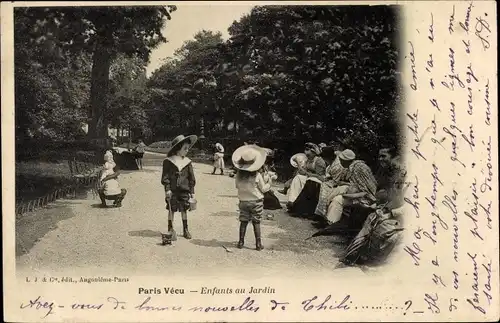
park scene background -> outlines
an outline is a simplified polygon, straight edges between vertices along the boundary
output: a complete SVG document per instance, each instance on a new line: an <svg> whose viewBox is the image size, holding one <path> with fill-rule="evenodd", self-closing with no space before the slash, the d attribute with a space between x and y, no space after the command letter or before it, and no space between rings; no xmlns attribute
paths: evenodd
<svg viewBox="0 0 500 323"><path fill-rule="evenodd" d="M15 9L15 30L16 204L26 204L72 182L73 173L102 163L103 141L111 136L124 148L131 141L133 147L140 138L148 145L147 151L165 153L169 147L169 141L179 134L196 134L201 138L189 156L195 161L211 163L216 141L224 144L228 165L232 151L245 142L255 142L276 150L275 162L281 180L286 180L292 171L288 161L292 154L302 151L304 142L328 143L340 139L348 143L359 157L375 168L378 150L402 141L402 130L399 121L399 109L402 99L398 82L398 12L396 6L254 6L227 25L227 32L201 27L169 55L162 56L160 50L167 40L163 34L182 32L171 29L176 20L191 22L182 12L189 7L179 6L121 7L28 7ZM160 165L163 158L150 158L145 164ZM162 59L151 72L151 56ZM231 10L231 6L216 7L209 10Z"/></svg>

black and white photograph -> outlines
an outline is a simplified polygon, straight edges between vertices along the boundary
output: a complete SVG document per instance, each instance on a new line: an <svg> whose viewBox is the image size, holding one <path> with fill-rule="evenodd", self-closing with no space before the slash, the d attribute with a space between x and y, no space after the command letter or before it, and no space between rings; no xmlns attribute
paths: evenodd
<svg viewBox="0 0 500 323"><path fill-rule="evenodd" d="M460 250L488 232L498 230L496 205L490 197L499 187L484 176L496 173L497 164L491 165L492 133L483 122L485 101L495 106L496 95L487 96L494 81L479 66L480 50L486 52L485 41L493 41L491 16L470 8L473 19L465 18L467 5L434 5L442 11L421 5L416 11L395 3L336 3L182 2L177 3L85 4L18 5L12 7L12 122L13 184L8 184L15 199L10 222L16 234L11 258L17 279L27 288L48 281L60 289L87 285L85 302L92 302L90 287L111 286L139 298L134 310L164 311L180 298L154 299L154 294L242 294L230 308L249 311L265 307L253 295L269 295L273 311L286 311L288 304L272 279L296 281L305 292L306 282L340 280L342 293L304 295L300 310L330 302L330 310L378 309L413 318L437 308L438 288L469 288L461 293L473 297L470 259L481 272L475 284L490 284L491 263ZM430 287L420 298L391 300L398 287L387 281L390 272L401 272L394 280ZM46 295L28 295L20 309L46 308L29 314L60 320ZM392 304L361 304L344 288L355 285L358 295L366 286L371 292L386 282L380 291ZM117 295L108 294L101 305L73 303L72 308L93 309L120 304ZM192 277L204 278L207 285L189 291L174 274L187 282ZM485 308L486 299L477 296L468 302L473 312ZM454 307L453 296L441 293L441 311ZM249 282L239 289L223 282L231 278ZM141 284L135 277L157 277L157 285ZM469 64L463 46L468 42L476 60ZM215 311L215 304L199 304L199 312ZM349 314L363 321L371 317L369 313ZM455 269L459 254L467 269ZM442 37L462 37L446 45ZM496 124L497 119L486 111L487 121ZM437 253L449 249L449 259ZM410 19L418 28L404 27ZM432 46L450 46L443 52ZM418 270L424 274L407 278ZM200 316L192 320L214 320Z"/></svg>
<svg viewBox="0 0 500 323"><path fill-rule="evenodd" d="M121 268L155 268L160 271L166 262L196 268L197 259L209 257L215 267L238 268L245 263L276 269L303 261L305 267L370 266L386 260L403 231L400 212L405 173L400 147L398 67L398 6L185 6L145 7L27 7L15 9L16 217L16 252L19 266L81 267L86 265ZM182 21L196 19L187 30L176 29ZM145 252L152 255L144 264L141 259ZM225 22L215 19L223 11Z"/></svg>

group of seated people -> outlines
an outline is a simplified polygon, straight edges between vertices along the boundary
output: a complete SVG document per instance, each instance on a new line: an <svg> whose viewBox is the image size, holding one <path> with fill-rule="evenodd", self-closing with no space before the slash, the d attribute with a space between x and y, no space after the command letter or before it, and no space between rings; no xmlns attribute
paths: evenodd
<svg viewBox="0 0 500 323"><path fill-rule="evenodd" d="M352 243L358 245L360 237L366 235L367 228L373 225L374 221L388 216L396 230L400 232L400 221L398 221L404 202L404 181L406 174L396 148L384 148L379 151L379 169L374 173L364 161L356 158L356 154L351 150L347 148L344 142L338 142L330 145L307 143L303 154L297 154L292 157L291 163L296 169L295 175L285 185L285 189L279 192L287 196L287 208L290 216L307 218L316 221L315 226L333 228L336 233L340 235L345 234L353 239ZM348 263L355 262L359 259L359 252L354 253L348 246L346 254L341 260ZM389 222L385 221L384 226Z"/></svg>

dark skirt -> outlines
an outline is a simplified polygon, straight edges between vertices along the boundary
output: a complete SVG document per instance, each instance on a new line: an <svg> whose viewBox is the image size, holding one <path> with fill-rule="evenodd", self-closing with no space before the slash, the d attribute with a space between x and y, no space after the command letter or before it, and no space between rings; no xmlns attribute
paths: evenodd
<svg viewBox="0 0 500 323"><path fill-rule="evenodd" d="M367 218L373 211L373 210L359 206L360 205L354 205L352 206L345 207L342 215L340 220L328 226L327 232L328 230L329 234L327 235L338 236L343 236L349 239L349 241L355 237L361 230Z"/></svg>
<svg viewBox="0 0 500 323"><path fill-rule="evenodd" d="M265 193L264 194L264 209L269 210L275 210L280 209L282 208L278 198L275 196L274 192L270 191L269 191Z"/></svg>
<svg viewBox="0 0 500 323"><path fill-rule="evenodd" d="M308 217L313 218L315 210L319 200L319 196L321 185L320 183L314 181L308 180L297 198L289 207L289 212L297 216L304 217Z"/></svg>

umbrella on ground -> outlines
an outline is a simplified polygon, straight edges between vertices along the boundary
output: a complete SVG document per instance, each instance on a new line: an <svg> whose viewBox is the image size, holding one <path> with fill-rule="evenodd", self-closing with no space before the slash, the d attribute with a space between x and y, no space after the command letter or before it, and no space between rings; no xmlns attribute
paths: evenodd
<svg viewBox="0 0 500 323"><path fill-rule="evenodd" d="M343 216L339 221L329 225L325 228L318 231L311 236L306 239L307 240L308 240L315 237L324 236L342 235L346 234L349 230L349 223L348 218L347 216Z"/></svg>

